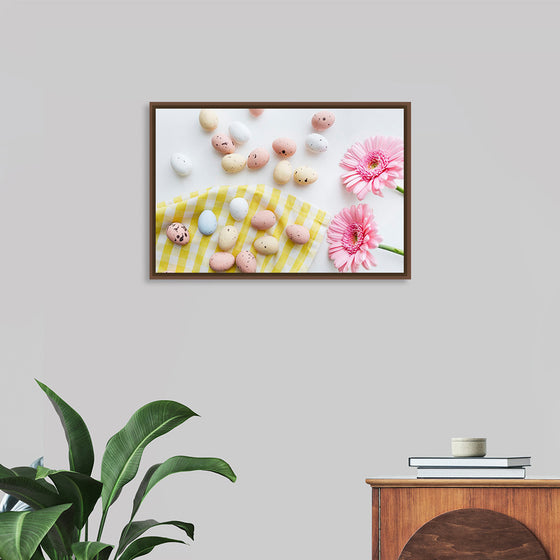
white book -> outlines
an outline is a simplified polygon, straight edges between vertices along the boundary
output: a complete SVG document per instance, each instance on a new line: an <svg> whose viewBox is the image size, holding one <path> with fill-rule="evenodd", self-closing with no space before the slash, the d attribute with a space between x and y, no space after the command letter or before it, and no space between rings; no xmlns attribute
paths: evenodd
<svg viewBox="0 0 560 560"><path fill-rule="evenodd" d="M409 466L414 467L498 467L506 468L507 467L525 467L531 465L531 457L409 457Z"/></svg>
<svg viewBox="0 0 560 560"><path fill-rule="evenodd" d="M491 468L417 468L417 478L507 478L524 479L526 475L525 468L498 468L495 467Z"/></svg>

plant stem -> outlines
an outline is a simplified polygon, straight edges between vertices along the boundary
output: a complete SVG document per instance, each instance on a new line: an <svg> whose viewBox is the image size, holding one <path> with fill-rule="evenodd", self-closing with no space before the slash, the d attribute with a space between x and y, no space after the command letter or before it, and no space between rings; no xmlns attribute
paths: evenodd
<svg viewBox="0 0 560 560"><path fill-rule="evenodd" d="M107 509L103 511L103 512L97 536L97 540L98 542L100 541L104 526L106 518L108 511L108 509Z"/></svg>
<svg viewBox="0 0 560 560"><path fill-rule="evenodd" d="M403 188L404 187L397 186L396 189L396 191L400 192L402 194L406 193L405 192Z"/></svg>
<svg viewBox="0 0 560 560"><path fill-rule="evenodd" d="M387 245L381 244L377 247L380 249L381 249L398 254L402 256L404 256L404 252L403 250Z"/></svg>
<svg viewBox="0 0 560 560"><path fill-rule="evenodd" d="M85 541L88 541L88 520L86 520L85 527Z"/></svg>

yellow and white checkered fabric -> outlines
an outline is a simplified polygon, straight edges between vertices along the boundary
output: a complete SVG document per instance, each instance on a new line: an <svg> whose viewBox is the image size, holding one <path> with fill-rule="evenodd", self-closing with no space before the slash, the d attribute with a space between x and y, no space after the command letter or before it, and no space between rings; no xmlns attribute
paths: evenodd
<svg viewBox="0 0 560 560"><path fill-rule="evenodd" d="M330 219L326 212L278 189L259 184L255 186L221 186L191 193L186 197L177 197L172 202L158 202L156 210L156 273L184 273L213 272L209 267L209 259L216 252L221 250L217 246L220 229L227 225L235 225L239 231L238 241L231 252L235 257L241 250L251 250L254 255L253 241L264 235L272 235L279 240L278 254L265 256L257 254L257 272L307 272L325 236ZM255 213L266 209L274 211L278 221L274 227L265 232L251 228L250 220ZM184 247L171 242L166 235L167 228L173 221L186 224L192 240ZM198 217L203 210L210 210L217 216L218 228L212 236L203 236L197 229ZM310 241L304 245L296 245L288 239L284 229L291 224L304 225L310 232ZM244 197L249 204L249 212L243 222L235 222L229 212L229 202L235 197ZM227 272L236 273L234 267Z"/></svg>

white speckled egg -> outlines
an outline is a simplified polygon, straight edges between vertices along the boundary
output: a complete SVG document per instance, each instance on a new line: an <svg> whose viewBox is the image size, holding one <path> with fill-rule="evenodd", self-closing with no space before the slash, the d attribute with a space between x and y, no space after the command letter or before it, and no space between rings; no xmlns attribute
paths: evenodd
<svg viewBox="0 0 560 560"><path fill-rule="evenodd" d="M216 230L217 226L217 220L215 215L212 211L208 210L204 210L200 215L198 219L198 228L201 234L208 236L213 234Z"/></svg>
<svg viewBox="0 0 560 560"><path fill-rule="evenodd" d="M263 231L268 229L275 225L277 220L275 215L272 211L268 210L263 210L256 213L251 219L251 224L255 229Z"/></svg>
<svg viewBox="0 0 560 560"><path fill-rule="evenodd" d="M335 116L332 112L328 111L319 111L313 115L312 120L312 126L315 130L319 131L323 131L329 128L334 124L335 120Z"/></svg>
<svg viewBox="0 0 560 560"><path fill-rule="evenodd" d="M178 245L186 245L190 241L190 237L189 232L187 228L184 224L178 222L174 222L168 226L166 233L169 240Z"/></svg>
<svg viewBox="0 0 560 560"><path fill-rule="evenodd" d="M249 130L247 126L239 121L235 121L229 125L229 133L234 142L238 144L243 144L248 141L251 135Z"/></svg>
<svg viewBox="0 0 560 560"><path fill-rule="evenodd" d="M249 251L246 250L239 252L236 258L236 264L241 273L255 273L257 268L257 264L256 257Z"/></svg>
<svg viewBox="0 0 560 560"><path fill-rule="evenodd" d="M170 159L171 166L176 173L180 176L186 176L190 174L192 170L192 162L188 157L183 154L179 153L173 153Z"/></svg>
<svg viewBox="0 0 560 560"><path fill-rule="evenodd" d="M280 185L284 185L291 179L293 171L292 166L289 161L290 160L285 159L278 162L274 169L273 178L276 183Z"/></svg>
<svg viewBox="0 0 560 560"><path fill-rule="evenodd" d="M246 163L246 158L236 153L226 154L222 159L222 167L226 172L231 174L239 172L245 167Z"/></svg>
<svg viewBox="0 0 560 560"><path fill-rule="evenodd" d="M225 252L217 252L213 254L209 261L209 265L211 269L217 272L224 272L231 268L235 263L235 258L232 254Z"/></svg>
<svg viewBox="0 0 560 560"><path fill-rule="evenodd" d="M294 173L294 180L297 184L302 185L306 185L310 184L314 182L318 179L318 174L315 170L310 167L306 166L301 166L296 169Z"/></svg>
<svg viewBox="0 0 560 560"><path fill-rule="evenodd" d="M275 237L266 235L255 240L254 245L255 250L260 254L265 255L269 255L277 253L279 248L279 244L277 239Z"/></svg>
<svg viewBox="0 0 560 560"><path fill-rule="evenodd" d="M232 139L226 135L222 134L217 134L212 137L211 142L213 147L220 153L225 154L229 154L235 152L235 146Z"/></svg>
<svg viewBox="0 0 560 560"><path fill-rule="evenodd" d="M247 200L241 197L237 197L231 200L229 207L230 214L235 221L242 221L247 215L249 208Z"/></svg>
<svg viewBox="0 0 560 560"><path fill-rule="evenodd" d="M294 243L303 245L309 241L310 237L310 233L308 229L301 225L291 224L286 227L286 234L289 239Z"/></svg>
<svg viewBox="0 0 560 560"><path fill-rule="evenodd" d="M239 234L238 230L233 226L225 226L221 231L219 235L218 244L219 248L223 251L228 251L232 249L235 245L237 241Z"/></svg>
<svg viewBox="0 0 560 560"><path fill-rule="evenodd" d="M306 138L305 142L307 149L314 153L318 153L325 152L328 148L328 143L327 139L323 136L319 134L315 133L310 133Z"/></svg>
<svg viewBox="0 0 560 560"><path fill-rule="evenodd" d="M217 129L219 119L217 114L214 110L210 109L202 109L199 114L199 122L202 128L207 131L211 131Z"/></svg>

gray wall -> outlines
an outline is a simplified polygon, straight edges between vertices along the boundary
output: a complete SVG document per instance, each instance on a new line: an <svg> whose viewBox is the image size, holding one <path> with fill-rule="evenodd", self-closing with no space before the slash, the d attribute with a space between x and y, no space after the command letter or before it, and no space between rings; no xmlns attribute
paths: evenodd
<svg viewBox="0 0 560 560"><path fill-rule="evenodd" d="M439 3L348 3L32 2L3 0L0 6L1 87L0 174L2 189L2 278L0 350L2 369L2 463L13 467L44 453L50 466L65 465L65 441L56 417L32 378L42 379L73 404L90 424L100 460L104 444L138 406L155 398L173 398L188 404L201 415L153 445L141 469L174 453L225 457L240 476L236 484L203 473L171 477L157 487L142 506L140 517L189 519L197 524L198 538L184 557L196 559L368 558L370 543L370 496L365 477L412 475L407 466L408 455L448 453L451 435L487 435L491 454L532 454L534 477L559 476L557 351L559 195L557 175L560 84L557 71L559 5L555 2ZM153 100L309 101L412 100L413 280L405 282L259 281L254 282L148 281L148 101ZM132 484L116 504L105 538L114 539L129 512ZM183 557L184 551L172 545L150 556L156 560Z"/></svg>

